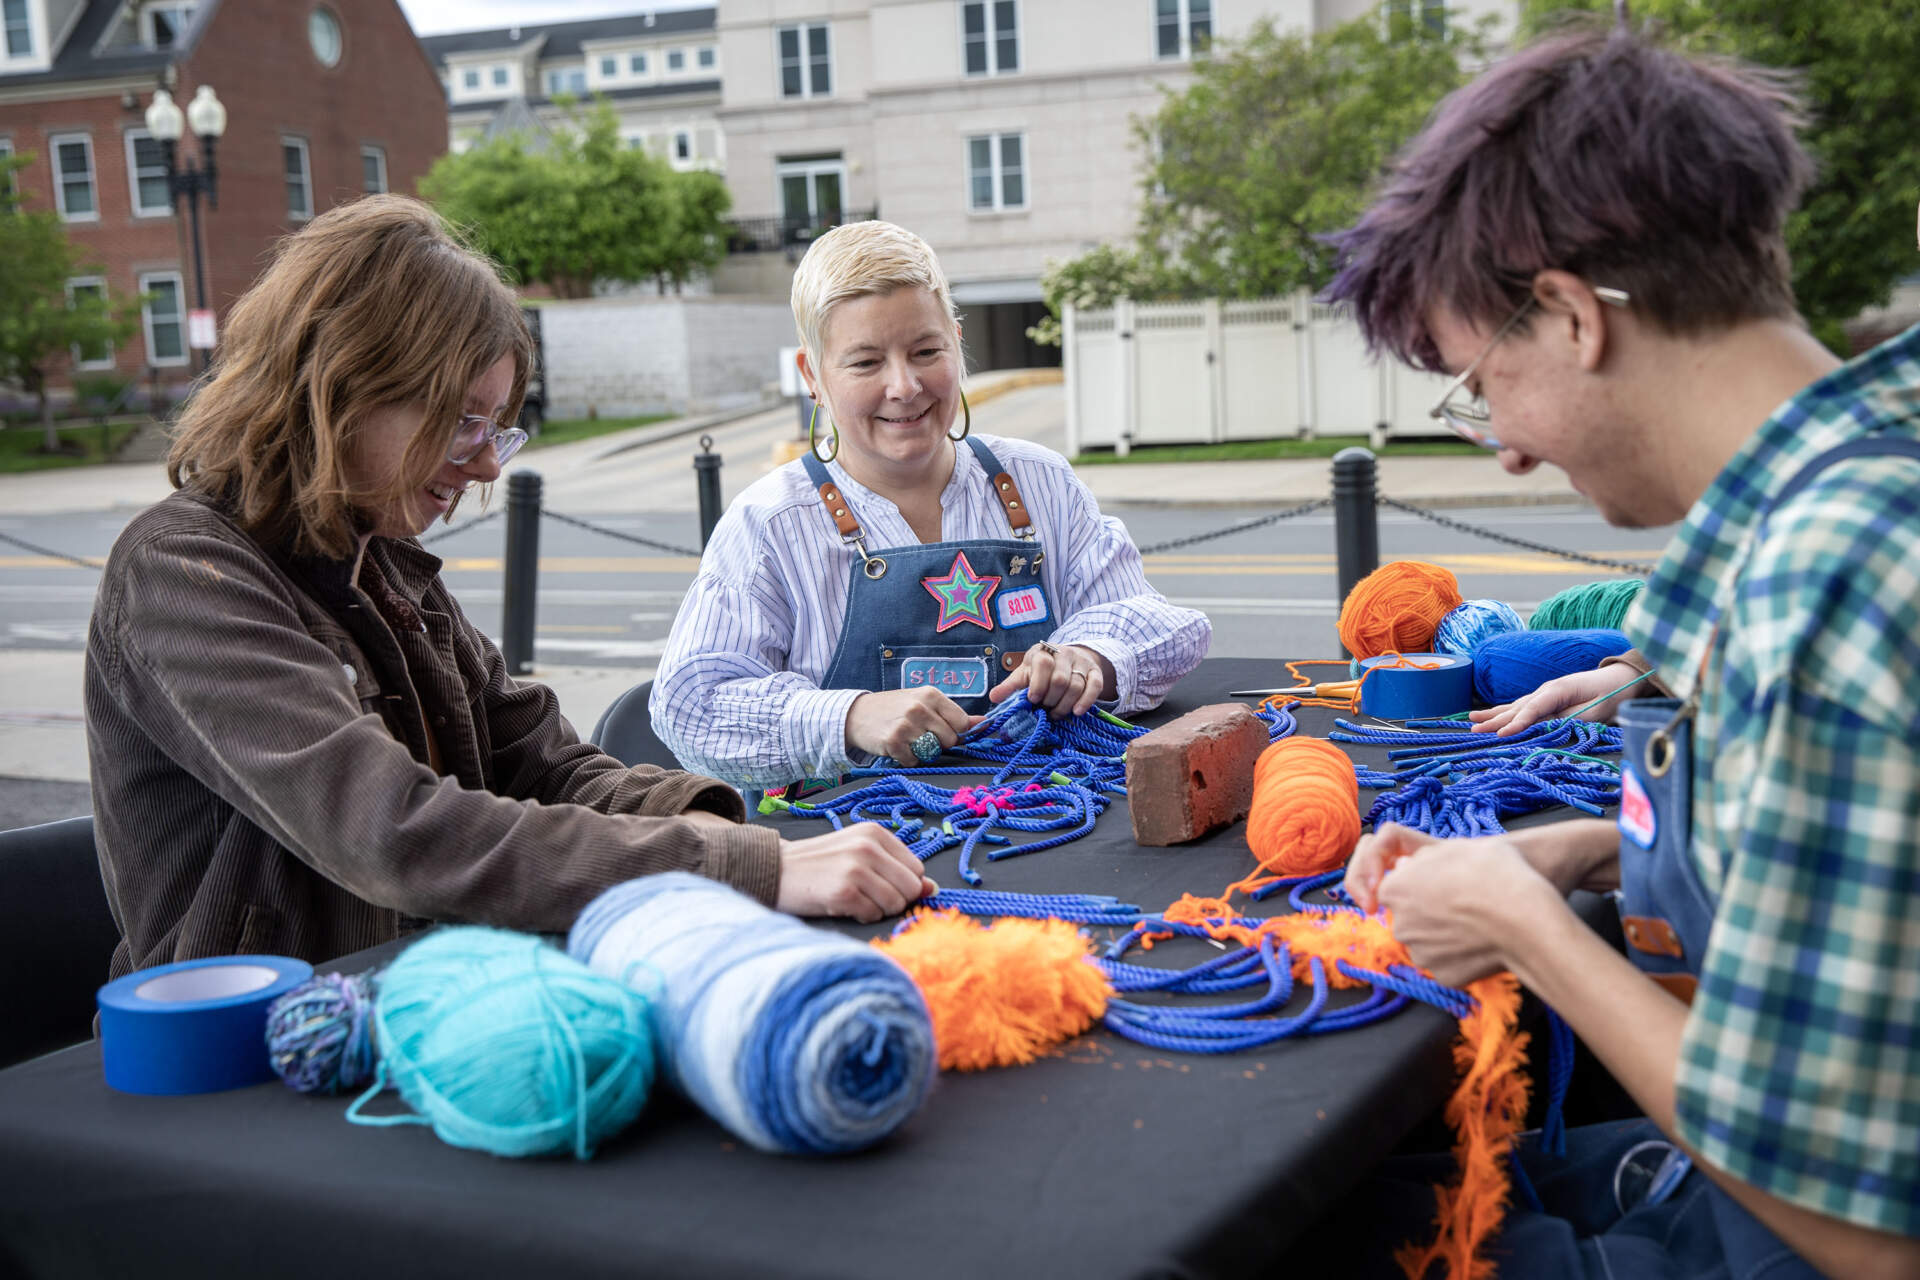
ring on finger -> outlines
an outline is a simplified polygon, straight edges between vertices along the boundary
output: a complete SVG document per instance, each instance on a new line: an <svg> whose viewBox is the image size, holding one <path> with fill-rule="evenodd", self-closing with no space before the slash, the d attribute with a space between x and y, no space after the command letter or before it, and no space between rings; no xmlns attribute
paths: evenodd
<svg viewBox="0 0 1920 1280"><path fill-rule="evenodd" d="M941 755L942 745L936 734L929 730L921 733L910 742L910 749L915 758L923 763L929 763Z"/></svg>
<svg viewBox="0 0 1920 1280"><path fill-rule="evenodd" d="M1089 679L1089 673L1083 670L1076 670L1071 673L1070 679Z"/></svg>
<svg viewBox="0 0 1920 1280"><path fill-rule="evenodd" d="M1049 657L1057 657L1059 652L1057 648L1050 643L1042 641L1037 643L1036 648Z"/></svg>

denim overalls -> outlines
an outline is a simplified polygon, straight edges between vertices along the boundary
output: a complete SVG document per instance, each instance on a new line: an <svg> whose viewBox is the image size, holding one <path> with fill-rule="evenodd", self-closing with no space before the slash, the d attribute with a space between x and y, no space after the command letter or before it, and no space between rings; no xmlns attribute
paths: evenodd
<svg viewBox="0 0 1920 1280"><path fill-rule="evenodd" d="M846 613L836 649L820 688L883 691L932 687L974 714L988 709L987 692L1019 664L1027 648L1050 635L1056 622L1040 576L1046 555L1014 480L984 443L969 438L967 443L984 467L1014 535L1007 539L981 539L869 549L857 518L825 466L809 452L802 460L844 543L857 550L861 559L851 566Z"/></svg>
<svg viewBox="0 0 1920 1280"><path fill-rule="evenodd" d="M1621 918L1631 960L1660 984L1690 1004L1695 991L1717 905L1702 883L1690 854L1693 760L1691 723L1715 644L1719 619L1737 589L1744 556L1726 581L1708 621L1713 630L1690 700L1646 699L1627 702L1619 718L1624 736L1620 830ZM1730 1280L1814 1280L1818 1273L1726 1193L1696 1172L1686 1179L1702 1183L1702 1198L1711 1206ZM1814 458L1769 500L1746 547L1748 555L1764 536L1768 516L1833 463L1855 456L1889 454L1920 457L1920 441L1866 437L1851 441Z"/></svg>

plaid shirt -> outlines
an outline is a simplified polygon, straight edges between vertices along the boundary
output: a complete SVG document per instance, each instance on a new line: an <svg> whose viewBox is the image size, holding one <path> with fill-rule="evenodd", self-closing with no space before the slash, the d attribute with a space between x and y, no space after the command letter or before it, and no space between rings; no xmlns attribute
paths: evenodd
<svg viewBox="0 0 1920 1280"><path fill-rule="evenodd" d="M1920 437L1920 328L1914 328L1811 385L1779 409L1743 446L1688 515L1625 624L1640 649L1684 698L1697 682L1717 603L1728 597L1695 728L1691 859L1718 907L1677 1066L1677 1117L1681 1136L1721 1168L1781 1198L1829 1215L1906 1235L1920 1235L1920 460L1878 455L1839 461L1769 516L1764 540L1755 537L1765 503L1815 456L1844 441L1874 433Z"/></svg>

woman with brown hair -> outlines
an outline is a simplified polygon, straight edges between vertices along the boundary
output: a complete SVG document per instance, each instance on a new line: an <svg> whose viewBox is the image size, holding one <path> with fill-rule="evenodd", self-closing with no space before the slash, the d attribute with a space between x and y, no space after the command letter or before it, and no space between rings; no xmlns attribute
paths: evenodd
<svg viewBox="0 0 1920 1280"><path fill-rule="evenodd" d="M533 352L517 303L489 263L460 245L425 204L383 195L331 210L283 242L271 266L233 310L219 366L182 415L168 470L178 491L131 521L110 555L90 626L85 694L97 837L107 892L123 936L111 974L202 955L269 951L320 961L397 937L424 920L451 919L558 932L606 885L649 872L686 868L725 881L787 911L879 918L931 890L914 858L888 833L869 825L798 843L746 825L738 793L708 778L645 766L629 768L577 739L547 687L511 680L496 649L464 616L415 536L451 511L471 485L490 483L525 437L513 427Z"/></svg>

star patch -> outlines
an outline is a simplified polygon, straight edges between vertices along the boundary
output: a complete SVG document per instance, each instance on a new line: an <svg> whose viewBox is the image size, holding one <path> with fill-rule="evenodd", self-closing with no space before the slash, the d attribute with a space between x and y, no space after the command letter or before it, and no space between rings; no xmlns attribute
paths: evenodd
<svg viewBox="0 0 1920 1280"><path fill-rule="evenodd" d="M975 574L964 552L958 552L947 575L924 577L921 584L941 603L935 632L943 632L964 622L970 622L990 631L994 625L987 606L1002 579L998 576Z"/></svg>

